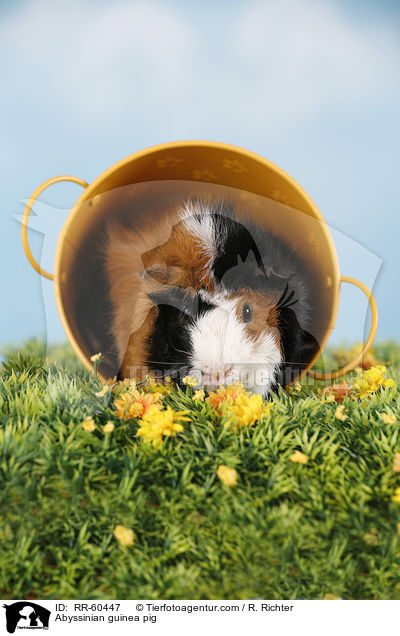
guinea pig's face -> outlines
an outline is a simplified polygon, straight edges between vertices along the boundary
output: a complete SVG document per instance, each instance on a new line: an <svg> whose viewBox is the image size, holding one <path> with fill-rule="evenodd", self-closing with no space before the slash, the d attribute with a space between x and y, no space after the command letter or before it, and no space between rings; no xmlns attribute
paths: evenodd
<svg viewBox="0 0 400 636"><path fill-rule="evenodd" d="M226 385L241 381L245 387L255 393L266 394L275 382L277 372L282 362L282 356L276 306L272 298L268 299L263 294L243 289L233 295L225 292L211 294L201 290L199 294L207 304L207 309L199 314L188 327L190 342L189 375L196 375L200 387L212 390L221 384Z"/></svg>
<svg viewBox="0 0 400 636"><path fill-rule="evenodd" d="M223 290L209 292L203 289L193 293L175 287L153 294L151 298L157 307L157 316L152 336L149 340L149 360L154 361L153 368L177 378L189 375L198 377L198 386L207 390L241 381L245 387L255 393L267 394L275 382L277 372L283 360L276 302L272 297L268 299L265 294L244 289L234 293Z"/></svg>

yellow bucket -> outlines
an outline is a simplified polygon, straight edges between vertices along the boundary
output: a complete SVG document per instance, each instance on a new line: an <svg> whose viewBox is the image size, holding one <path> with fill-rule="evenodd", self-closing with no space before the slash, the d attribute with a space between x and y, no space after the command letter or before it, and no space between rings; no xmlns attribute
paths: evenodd
<svg viewBox="0 0 400 636"><path fill-rule="evenodd" d="M222 143L203 141L184 141L154 146L134 154L120 161L104 172L89 185L81 179L71 176L59 176L48 180L38 187L29 199L24 212L21 229L23 246L28 260L37 272L54 282L55 296L60 317L69 341L79 358L88 370L92 370L91 356L98 352L110 352L100 367L102 378L107 381L112 380L118 371L110 349L111 345L104 318L104 302L107 292L94 247L96 240L110 215L118 215L120 208L126 216L131 211L133 223L143 223L143 217L133 211L149 199L148 194L157 190L160 200L171 201L177 196L207 194L225 196L246 208L246 214L262 227L280 236L306 263L315 276L313 293L318 300L318 309L315 316L315 336L320 346L320 352L305 371L317 379L336 379L357 366L372 344L376 334L378 319L376 303L370 290L360 281L340 274L336 249L330 232L319 210L304 190L285 172L262 157L243 149ZM372 317L370 332L362 350L351 363L333 372L324 374L311 371L311 367L322 352L335 325L339 304L341 282L353 283L368 296ZM32 255L28 242L28 217L37 198L49 185L68 180L82 186L84 190L69 214L58 239L55 256L54 275L42 269ZM162 218L162 207L157 211L146 210L148 214Z"/></svg>

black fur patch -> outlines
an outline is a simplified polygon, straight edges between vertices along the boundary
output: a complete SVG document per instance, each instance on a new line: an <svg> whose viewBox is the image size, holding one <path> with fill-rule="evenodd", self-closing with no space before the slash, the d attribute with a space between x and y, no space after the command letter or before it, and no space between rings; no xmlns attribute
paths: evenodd
<svg viewBox="0 0 400 636"><path fill-rule="evenodd" d="M213 214L214 227L219 246L218 254L212 263L212 270L217 282L224 284L225 288L234 291L242 287L254 288L258 277L260 282L265 276L265 270L262 261L261 255L253 238L245 226L228 216Z"/></svg>
<svg viewBox="0 0 400 636"><path fill-rule="evenodd" d="M245 226L232 218L214 213L213 218L216 236L219 237L219 252L212 265L212 270L217 281L230 291L235 291L243 287L258 291L269 293L282 293L288 284L295 295L296 283L293 272L299 272L300 267L298 263L293 263L293 256L284 253L288 251L280 240L250 225Z"/></svg>
<svg viewBox="0 0 400 636"><path fill-rule="evenodd" d="M180 288L172 288L163 292L149 295L151 299L158 308L158 315L154 327L153 333L148 342L149 350L149 367L154 371L159 371L163 377L169 376L182 387L181 380L186 374L189 368L190 358L192 353L189 329L194 323L196 319L214 307L205 301L197 294L193 297Z"/></svg>
<svg viewBox="0 0 400 636"><path fill-rule="evenodd" d="M281 367L280 376L277 380L279 384L285 385L296 380L300 372L307 367L319 350L319 345L315 338L307 331L302 328L297 319L295 312L289 307L281 307L279 311L279 327L283 351L284 361Z"/></svg>

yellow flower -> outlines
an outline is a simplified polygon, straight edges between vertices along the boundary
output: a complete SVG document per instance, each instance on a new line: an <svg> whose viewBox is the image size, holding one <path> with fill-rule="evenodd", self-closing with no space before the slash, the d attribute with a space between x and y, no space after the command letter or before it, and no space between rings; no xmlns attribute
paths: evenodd
<svg viewBox="0 0 400 636"><path fill-rule="evenodd" d="M106 433L111 433L114 429L114 424L112 421L108 421L104 426L103 428L103 432Z"/></svg>
<svg viewBox="0 0 400 636"><path fill-rule="evenodd" d="M395 503L400 503L400 487L397 487L395 490L394 495L392 497L392 501L397 502Z"/></svg>
<svg viewBox="0 0 400 636"><path fill-rule="evenodd" d="M300 392L302 389L302 385L298 382L296 382L293 387L296 392Z"/></svg>
<svg viewBox="0 0 400 636"><path fill-rule="evenodd" d="M93 432L95 429L95 423L92 417L88 416L83 422L82 425L83 429L87 432Z"/></svg>
<svg viewBox="0 0 400 636"><path fill-rule="evenodd" d="M393 465L393 470L396 472L400 472L400 453L396 453L394 456Z"/></svg>
<svg viewBox="0 0 400 636"><path fill-rule="evenodd" d="M355 397L363 398L367 397L381 389L395 386L393 379L385 379L384 377L387 371L385 366L375 366L362 373L362 375L354 381Z"/></svg>
<svg viewBox="0 0 400 636"><path fill-rule="evenodd" d="M370 533L365 533L363 538L364 538L365 543L369 546L374 546L378 545L378 538L376 529L371 529Z"/></svg>
<svg viewBox="0 0 400 636"><path fill-rule="evenodd" d="M308 461L309 457L305 454L298 450L296 450L290 457L289 459L293 462L302 464L306 464Z"/></svg>
<svg viewBox="0 0 400 636"><path fill-rule="evenodd" d="M326 593L323 598L323 600L342 600L342 597L335 595L331 593Z"/></svg>
<svg viewBox="0 0 400 636"><path fill-rule="evenodd" d="M103 397L107 392L109 387L107 386L109 385L104 385L102 389L98 392L95 392L95 395L98 397Z"/></svg>
<svg viewBox="0 0 400 636"><path fill-rule="evenodd" d="M193 399L196 400L203 400L205 397L205 392L202 390L196 390L194 393Z"/></svg>
<svg viewBox="0 0 400 636"><path fill-rule="evenodd" d="M335 418L341 421L345 421L347 418L344 411L344 406L342 405L338 407L337 408L335 412Z"/></svg>
<svg viewBox="0 0 400 636"><path fill-rule="evenodd" d="M187 385L188 386L193 387L197 386L198 382L197 378L195 377L185 376L182 380L183 384Z"/></svg>
<svg viewBox="0 0 400 636"><path fill-rule="evenodd" d="M94 363L100 361L102 357L102 353L98 353L96 354L91 356L90 360Z"/></svg>
<svg viewBox="0 0 400 636"><path fill-rule="evenodd" d="M124 546L132 546L134 543L134 534L132 530L122 525L117 525L114 529L114 535L120 544Z"/></svg>
<svg viewBox="0 0 400 636"><path fill-rule="evenodd" d="M175 436L177 432L183 431L183 426L180 422L190 420L186 415L189 411L184 411L174 412L169 405L165 410L159 410L156 405L152 405L140 421L140 426L137 432L137 436L141 436L144 440L152 443L157 449L161 446L163 436L170 437Z"/></svg>
<svg viewBox="0 0 400 636"><path fill-rule="evenodd" d="M219 465L217 471L217 475L224 485L229 486L233 486L237 485L237 474L236 470L225 465Z"/></svg>
<svg viewBox="0 0 400 636"><path fill-rule="evenodd" d="M217 410L220 416L226 415L227 417L224 427L233 426L233 431L240 427L251 426L264 415L269 413L274 403L263 404L262 396L245 391L242 384L239 382L234 385L229 385L225 387L221 385L216 392L210 392L205 401Z"/></svg>
<svg viewBox="0 0 400 636"><path fill-rule="evenodd" d="M233 423L234 427L241 427L252 426L256 421L262 417L263 411L263 405L262 396L253 394L249 396L245 394L242 394L237 397L232 405L228 406L226 413L230 415L229 420L224 425L225 428L229 426Z"/></svg>
<svg viewBox="0 0 400 636"><path fill-rule="evenodd" d="M396 423L396 417L395 415L391 415L386 413L382 413L381 415L380 413L380 417L385 424L387 424L391 425Z"/></svg>

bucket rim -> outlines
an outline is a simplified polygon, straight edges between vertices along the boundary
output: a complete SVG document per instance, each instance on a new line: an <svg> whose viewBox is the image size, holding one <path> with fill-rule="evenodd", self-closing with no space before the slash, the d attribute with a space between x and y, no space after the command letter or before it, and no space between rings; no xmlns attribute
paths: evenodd
<svg viewBox="0 0 400 636"><path fill-rule="evenodd" d="M332 282L332 291L333 297L331 313L326 331L321 341L319 351L314 357L308 366L299 375L299 379L312 367L322 354L336 323L339 308L340 296L340 267L335 244L327 223L320 210L308 194L297 181L281 168L266 158L254 152L235 145L217 141L197 140L179 140L181 141L167 142L157 144L135 152L121 159L105 170L86 187L71 208L58 237L55 254L54 265L54 290L57 308L64 329L71 345L80 360L88 371L93 372L93 367L89 360L80 347L69 325L64 309L60 285L60 273L62 249L65 237L72 223L79 212L80 205L90 198L99 185L118 171L136 160L168 149L187 148L203 148L225 150L261 163L265 168L279 176L290 185L305 202L308 210L315 219L319 222L326 241L330 248L334 278ZM104 377L99 372L98 376L104 383L111 383L113 379Z"/></svg>

